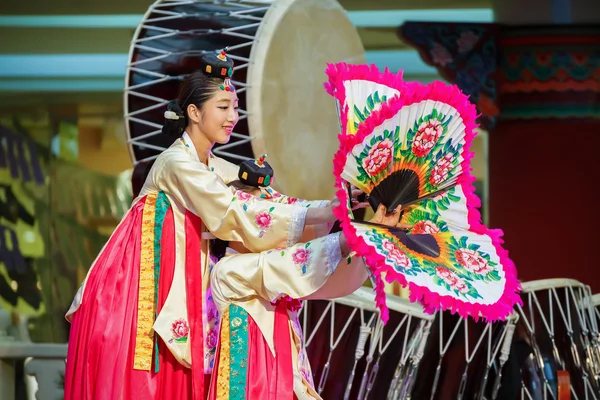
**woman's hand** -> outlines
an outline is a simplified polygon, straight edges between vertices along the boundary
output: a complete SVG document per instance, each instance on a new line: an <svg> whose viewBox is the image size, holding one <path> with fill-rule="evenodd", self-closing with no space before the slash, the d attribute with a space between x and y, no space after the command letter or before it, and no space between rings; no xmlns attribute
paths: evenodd
<svg viewBox="0 0 600 400"><path fill-rule="evenodd" d="M365 193L353 187L352 188L352 197L351 201L352 205L352 210L355 210L369 207L371 205L367 202L359 202L358 197ZM330 202L330 208L334 208L340 205L340 201L338 197L334 195L334 197Z"/></svg>
<svg viewBox="0 0 600 400"><path fill-rule="evenodd" d="M387 214L387 209L384 205L380 204L373 218L370 219L369 222L409 230L412 226L405 224L399 222L401 215L401 206L398 206L393 213ZM344 233L341 233L340 238L340 247L343 257L347 257L351 250L349 247L347 240Z"/></svg>
<svg viewBox="0 0 600 400"><path fill-rule="evenodd" d="M369 201L361 202L357 198L365 193L354 187L353 186L351 192L352 196L351 202L352 204L352 210L354 210L366 208L370 206Z"/></svg>
<svg viewBox="0 0 600 400"><path fill-rule="evenodd" d="M402 229L411 229L412 226L405 224L400 223L401 212L401 206L399 206L391 213L387 214L387 209L384 205L380 204L374 216L369 222L394 227L398 227Z"/></svg>

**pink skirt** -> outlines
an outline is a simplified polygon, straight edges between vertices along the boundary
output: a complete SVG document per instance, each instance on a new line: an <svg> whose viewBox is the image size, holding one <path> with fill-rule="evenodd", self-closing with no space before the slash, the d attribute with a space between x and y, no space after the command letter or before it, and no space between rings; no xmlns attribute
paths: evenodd
<svg viewBox="0 0 600 400"><path fill-rule="evenodd" d="M192 369L185 367L178 362L167 348L162 340L158 339L158 373L153 365L151 371L133 370L133 362L136 336L138 291L142 229L142 218L146 197L136 203L111 237L98 258L93 269L88 276L80 308L73 314L68 351L65 378L65 400L75 400L184 399L202 400L204 396L204 380L208 383L210 378L204 376L196 381L201 391L193 389ZM158 312L165 302L173 279L175 260L175 236L172 209L168 208L162 229L160 263L160 272L158 282ZM201 308L199 318L190 318L190 326L199 321L201 330ZM196 276L196 285L202 276ZM188 306L188 317L192 312Z"/></svg>

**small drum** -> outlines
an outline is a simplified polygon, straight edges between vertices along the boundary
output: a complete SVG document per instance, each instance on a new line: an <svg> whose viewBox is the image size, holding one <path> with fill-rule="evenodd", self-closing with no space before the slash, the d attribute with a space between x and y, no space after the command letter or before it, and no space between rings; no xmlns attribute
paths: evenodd
<svg viewBox="0 0 600 400"><path fill-rule="evenodd" d="M600 294L592 295L591 288L588 287L588 295L584 304L583 308L587 310L588 312L590 344L591 349L590 350L591 369L593 369L594 374L593 378L598 386L600 387L600 332L599 328L600 324Z"/></svg>
<svg viewBox="0 0 600 400"><path fill-rule="evenodd" d="M356 30L336 0L215 1L185 0L159 0L148 9L133 38L126 78L125 115L131 155L135 164L150 162L171 143L173 139L161 134L166 104L175 97L183 77L199 68L199 55L204 51L215 51L229 46L228 54L236 61L234 80L240 101L240 120L228 144L215 147L214 153L235 163L268 152L270 163L276 172L276 188L287 194L308 199L329 198L333 195L332 159L338 143L339 126L335 106L323 88L326 62L365 63L363 47Z"/></svg>
<svg viewBox="0 0 600 400"><path fill-rule="evenodd" d="M521 316L519 329L516 337L527 344L529 351L521 366L522 378L522 399L555 399L568 398L569 392L572 399L600 399L600 393L597 381L598 358L594 346L597 341L597 324L591 306L589 288L578 281L567 279L550 279L527 282L522 285L523 307L517 307Z"/></svg>
<svg viewBox="0 0 600 400"><path fill-rule="evenodd" d="M389 294L387 300L390 311L390 319L385 327L381 324L374 300L374 295L371 288L360 288L350 296L330 301L321 301L315 300L306 302L301 312L300 320L303 325L306 346L312 369L317 390L324 399L410 399L421 372L419 365L427 344L434 316L423 313L422 307Z"/></svg>

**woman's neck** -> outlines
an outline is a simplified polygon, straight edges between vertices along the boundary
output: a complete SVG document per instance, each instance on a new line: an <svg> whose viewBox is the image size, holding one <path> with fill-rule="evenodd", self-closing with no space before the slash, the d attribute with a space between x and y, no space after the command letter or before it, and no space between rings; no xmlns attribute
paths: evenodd
<svg viewBox="0 0 600 400"><path fill-rule="evenodd" d="M205 135L198 131L194 129L189 129L185 131L187 131L190 138L193 144L199 158L200 162L207 164L208 158L214 144L207 139Z"/></svg>

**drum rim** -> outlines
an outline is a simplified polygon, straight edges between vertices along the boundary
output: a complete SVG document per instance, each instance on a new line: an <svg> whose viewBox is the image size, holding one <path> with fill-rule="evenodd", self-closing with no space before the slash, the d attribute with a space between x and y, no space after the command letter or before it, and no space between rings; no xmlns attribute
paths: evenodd
<svg viewBox="0 0 600 400"><path fill-rule="evenodd" d="M255 41L251 48L247 70L246 108L248 113L247 121L249 135L251 139L250 144L254 154L263 154L266 150L263 132L264 128L261 115L261 92L258 88L262 87L263 81L262 68L259 68L256 64L257 59L265 61L271 43L275 35L275 28L269 31L268 36L264 34L265 26L271 24L278 25L286 12L297 0L273 0L269 8L264 15L262 20L256 32Z"/></svg>
<svg viewBox="0 0 600 400"><path fill-rule="evenodd" d="M126 131L128 149L131 161L134 167L143 162L150 161L157 158L166 148L162 150L159 154L146 158L138 160L135 155L135 148L133 143L136 138L132 136L130 127L129 106L129 91L131 68L136 42L139 38L140 33L152 13L160 6L168 6L178 4L170 0L155 0L148 8L144 14L142 19L138 24L132 37L131 42L129 47L127 63L124 81L123 99L123 113ZM249 64L248 68L250 68L252 63L252 50L256 45L258 36L258 32L263 25L264 18L262 19L251 47L251 53L249 57ZM278 0L252 0L249 2L262 6L270 6ZM189 0L189 4L198 3L208 3L211 1L205 0ZM248 135L252 138L250 134L250 128L248 128ZM247 105L246 112L250 108ZM246 99L248 98L246 90ZM161 135L160 131L157 135ZM230 1L233 2L240 2L238 1ZM252 147L252 140L250 144Z"/></svg>
<svg viewBox="0 0 600 400"><path fill-rule="evenodd" d="M153 13L156 6L163 2L165 0L156 0L149 6L140 22L139 22L133 35L130 43L124 81L123 100L123 115L125 124L127 139L127 144L130 157L132 163L135 167L141 160L137 160L135 156L134 145L131 143L132 141L130 125L128 114L129 114L129 104L128 100L129 94L130 74L130 70L136 42L143 27L149 16Z"/></svg>
<svg viewBox="0 0 600 400"><path fill-rule="evenodd" d="M562 288L571 287L586 288L586 285L581 282L574 279L566 278L554 278L552 279L546 279L524 282L521 284L522 288L522 293L530 293L545 290Z"/></svg>

